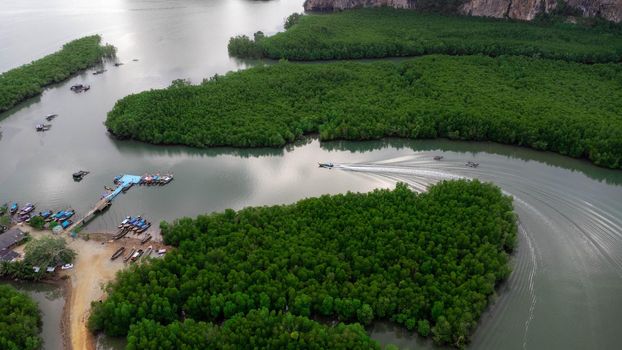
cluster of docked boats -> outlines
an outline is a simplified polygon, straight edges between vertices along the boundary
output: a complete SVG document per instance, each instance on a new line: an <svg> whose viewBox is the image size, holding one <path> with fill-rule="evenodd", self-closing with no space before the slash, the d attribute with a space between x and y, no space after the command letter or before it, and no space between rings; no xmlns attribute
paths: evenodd
<svg viewBox="0 0 622 350"><path fill-rule="evenodd" d="M10 205L8 210L11 216L16 216L17 222L30 222L33 217L38 216L42 218L46 222L56 222L60 224L63 229L69 227L73 222L69 219L75 215L75 210L71 209L65 210L61 210L55 213L50 210L43 211L33 215L35 209L35 205L31 203L27 203L20 209L19 204L15 202Z"/></svg>
<svg viewBox="0 0 622 350"><path fill-rule="evenodd" d="M169 183L173 180L173 174L168 174L160 175L159 173L154 175L147 174L141 177L139 184L144 185L161 185L159 186L165 185Z"/></svg>
<svg viewBox="0 0 622 350"><path fill-rule="evenodd" d="M142 258L142 261L146 259L154 252L154 248L150 245L146 250L140 249L132 248L129 253L129 254L122 258L124 262L135 262ZM111 260L114 260L122 256L125 251L125 247L121 247L111 256ZM155 250L157 257L161 257L166 253L166 249L158 249L160 250Z"/></svg>
<svg viewBox="0 0 622 350"><path fill-rule="evenodd" d="M35 209L35 205L31 203L26 203L20 210L18 203L12 203L9 209L9 213L14 216L17 216L17 221L20 222L29 222L31 218L32 213Z"/></svg>
<svg viewBox="0 0 622 350"><path fill-rule="evenodd" d="M75 215L75 210L71 209L66 210L61 210L55 213L49 210L44 212L40 212L39 215L47 222L56 222L60 224L63 229L65 229L70 226L74 222L70 218Z"/></svg>
<svg viewBox="0 0 622 350"><path fill-rule="evenodd" d="M142 257L143 260L149 257L152 253L156 253L156 257L163 257L166 253L166 249L160 249L154 250L153 246L149 245L145 250L141 249L137 249L133 247L130 251L129 254L123 257L124 263L129 261L134 262ZM122 256L126 250L126 247L121 247L116 251L114 252L110 259L114 260Z"/></svg>
<svg viewBox="0 0 622 350"><path fill-rule="evenodd" d="M152 223L146 221L145 219L140 216L134 217L128 216L118 225L119 231L113 237L114 241L122 238L131 232L135 234L141 234L148 230ZM141 239L141 244L145 243L153 237L149 234L147 234Z"/></svg>

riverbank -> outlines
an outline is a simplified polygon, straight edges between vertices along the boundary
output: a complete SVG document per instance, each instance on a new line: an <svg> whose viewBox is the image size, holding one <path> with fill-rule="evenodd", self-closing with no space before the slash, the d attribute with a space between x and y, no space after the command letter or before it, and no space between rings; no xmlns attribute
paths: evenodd
<svg viewBox="0 0 622 350"><path fill-rule="evenodd" d="M66 237L69 247L77 253L73 269L57 271L55 276L43 281L47 283L54 283L60 285L63 289L65 301L61 323L61 329L65 349L72 350L95 350L95 338L88 330L87 323L90 312L91 302L104 300L105 296L105 286L115 278L117 272L128 266L121 257L113 261L109 259L115 251L123 246L127 249L141 246L140 240L132 238L125 238L115 241L110 241L111 235L103 233L88 233L89 239L79 238L74 239ZM29 231L30 235L35 238L54 234L50 231ZM157 249L165 247L162 243L156 242L147 243ZM19 253L23 253L23 246L16 249ZM20 227L27 231L28 227Z"/></svg>
<svg viewBox="0 0 622 350"><path fill-rule="evenodd" d="M228 51L233 56L244 58L263 57L304 61L415 56L434 54L461 55L486 55L494 57L502 55L519 55L588 63L619 62L622 57L622 39L619 33L622 26L606 25L592 27L563 23L540 21L536 23L464 16L445 16L408 10L385 8L356 9L328 14L308 14L289 17L284 31L271 36L265 36L261 33L255 34L254 39L244 36L232 37L228 45Z"/></svg>

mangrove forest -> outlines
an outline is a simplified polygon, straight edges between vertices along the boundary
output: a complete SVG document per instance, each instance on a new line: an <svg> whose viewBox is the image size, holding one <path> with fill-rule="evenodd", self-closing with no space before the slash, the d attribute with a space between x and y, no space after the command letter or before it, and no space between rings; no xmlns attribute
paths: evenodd
<svg viewBox="0 0 622 350"><path fill-rule="evenodd" d="M39 309L36 303L26 295L18 291L10 285L0 284L0 349L7 350L36 350L40 349L42 345L42 341L39 335L42 323Z"/></svg>
<svg viewBox="0 0 622 350"><path fill-rule="evenodd" d="M292 15L286 22L285 31L269 37L257 33L252 40L244 34L231 39L228 46L229 52L232 56L247 58L267 57L276 59L285 58L291 60L317 60L373 58L428 55L433 54L462 55L482 54L495 57L502 55L519 55L589 63L622 62L622 31L620 26L602 24L592 27L556 21L537 21L533 23L509 20L459 16L450 16L389 8L351 10L327 14Z"/></svg>
<svg viewBox="0 0 622 350"><path fill-rule="evenodd" d="M89 328L115 336L128 336L129 349L156 348L151 339L162 340L168 348L249 348L307 348L354 348L377 348L356 324L367 325L377 320L390 320L437 342L460 347L466 344L497 285L510 274L509 255L516 243L516 227L511 198L504 195L494 185L477 181L453 180L431 186L428 192L416 194L404 184L398 184L394 190L378 190L368 193L351 193L305 199L293 204L232 210L160 224L165 243L178 247L163 258L121 272L107 289L108 299L93 304Z"/></svg>
<svg viewBox="0 0 622 350"><path fill-rule="evenodd" d="M307 65L284 62L216 76L198 85L177 82L167 89L153 90L127 96L118 101L106 120L107 128L117 136L158 144L181 144L196 147L223 146L255 147L262 146L282 146L307 134L318 133L321 140L367 140L385 137L426 138L440 137L461 140L492 141L559 153L573 157L590 159L595 164L611 168L622 168L622 66L613 63L588 65L572 62L512 56L491 57L430 55L401 62L377 62L371 63L335 62L316 65Z"/></svg>
<svg viewBox="0 0 622 350"><path fill-rule="evenodd" d="M73 74L99 63L103 58L113 56L116 49L110 45L101 45L101 38L98 34L78 39L65 44L61 50L32 62L0 74L0 112L7 110L19 103L31 97L41 94L44 88L51 84L60 82L68 78Z"/></svg>

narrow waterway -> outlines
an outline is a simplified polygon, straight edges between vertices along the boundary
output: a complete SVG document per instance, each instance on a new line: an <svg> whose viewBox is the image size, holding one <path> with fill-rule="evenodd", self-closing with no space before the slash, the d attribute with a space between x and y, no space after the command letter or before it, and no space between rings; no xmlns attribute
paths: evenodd
<svg viewBox="0 0 622 350"><path fill-rule="evenodd" d="M227 56L226 46L229 36L261 30L269 34L280 30L285 16L302 9L302 0L261 1L241 0L95 0L84 2L65 0L6 0L0 9L0 72L57 50L66 41L97 32L118 48L119 68L107 62L105 74L95 76L87 71L45 91L43 95L0 115L0 202L35 202L39 209L75 208L79 215L89 210L115 175L163 171L174 171L176 180L164 187L136 187L116 199L110 209L87 226L90 231L111 231L124 216L140 214L155 222L230 208L292 202L305 197L394 186L396 181L403 181L420 190L437 181L458 177L475 178L493 182L515 198L514 204L520 220L520 243L513 259L514 271L508 281L501 286L494 303L481 319L470 349L617 349L622 306L622 172L598 168L586 162L547 153L489 143L395 140L321 143L312 138L283 149L244 150L227 148L199 150L182 147L160 147L129 141L118 141L108 136L102 121L117 99L134 92L167 86L174 79L187 78L196 83L205 77L243 68L254 62L240 62ZM428 342L419 340L407 332L382 322L371 331L375 339L407 349L433 348ZM45 349L58 349L55 336L45 329L59 329L59 321L44 317ZM59 113L50 132L36 133L33 127L48 113ZM101 339L99 349L120 349L123 343L114 339ZM68 87L77 83L91 84L90 92L74 95ZM70 174L80 169L92 171L82 182L74 182ZM339 165L333 170L316 168L319 161L331 161ZM58 306L43 299L40 305L45 315ZM469 160L481 163L477 168L464 167ZM443 161L433 161L434 155L444 155Z"/></svg>
<svg viewBox="0 0 622 350"><path fill-rule="evenodd" d="M0 284L8 284L27 295L38 304L41 314L42 323L41 336L44 341L43 349L55 350L63 348L63 337L61 331L61 322L63 314L63 308L65 304L65 298L63 294L63 288L59 285L44 283L22 282L13 282L1 281Z"/></svg>

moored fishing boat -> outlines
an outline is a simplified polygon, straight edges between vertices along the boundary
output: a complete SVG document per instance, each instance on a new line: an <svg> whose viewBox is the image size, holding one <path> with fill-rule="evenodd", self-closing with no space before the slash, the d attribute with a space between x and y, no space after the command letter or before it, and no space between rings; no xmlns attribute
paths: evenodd
<svg viewBox="0 0 622 350"><path fill-rule="evenodd" d="M122 226L125 228L130 228L134 226L140 219L141 221L141 216L137 216L137 217L129 221L124 225Z"/></svg>
<svg viewBox="0 0 622 350"><path fill-rule="evenodd" d="M139 229L136 232L140 234L141 233L145 232L151 225L152 224L148 222Z"/></svg>
<svg viewBox="0 0 622 350"><path fill-rule="evenodd" d="M119 226L118 224L118 228L121 228L131 220L134 219L130 216L126 216L126 217L120 224Z"/></svg>
<svg viewBox="0 0 622 350"><path fill-rule="evenodd" d="M66 220L62 222L61 225L62 228L65 229L67 228L73 223L72 220Z"/></svg>
<svg viewBox="0 0 622 350"><path fill-rule="evenodd" d="M75 214L75 210L71 209L65 212L65 214L64 219L68 219L74 216Z"/></svg>
<svg viewBox="0 0 622 350"><path fill-rule="evenodd" d="M15 202L11 204L9 211L11 215L13 215L17 212L19 207L17 203Z"/></svg>
<svg viewBox="0 0 622 350"><path fill-rule="evenodd" d="M31 203L26 203L26 205L18 212L22 215L24 214L28 214L31 212L35 209L35 206Z"/></svg>
<svg viewBox="0 0 622 350"><path fill-rule="evenodd" d="M137 232L142 226L146 224L146 220L143 219L139 221L132 227L132 231Z"/></svg>

